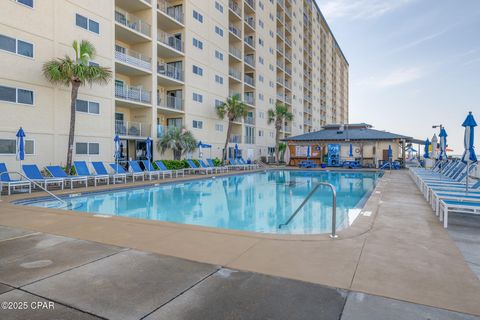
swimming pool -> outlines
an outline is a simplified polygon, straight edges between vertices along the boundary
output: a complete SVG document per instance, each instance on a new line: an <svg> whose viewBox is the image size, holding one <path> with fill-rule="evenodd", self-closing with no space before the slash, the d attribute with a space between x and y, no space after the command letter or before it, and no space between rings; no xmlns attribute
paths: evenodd
<svg viewBox="0 0 480 320"><path fill-rule="evenodd" d="M284 223L300 204L317 182L328 182L335 186L337 193L337 230L350 226L358 215L364 203L374 188L380 174L373 172L340 172L281 170L271 170L262 172L250 173L187 181L80 194L70 196L63 198L72 204L69 208L61 208L58 202L44 198L16 202L20 204L42 207L49 207L97 214L165 221L177 223L264 233L311 234L329 233L331 230L331 215L332 205L330 188L322 186L310 199L288 226L278 229L279 224Z"/></svg>

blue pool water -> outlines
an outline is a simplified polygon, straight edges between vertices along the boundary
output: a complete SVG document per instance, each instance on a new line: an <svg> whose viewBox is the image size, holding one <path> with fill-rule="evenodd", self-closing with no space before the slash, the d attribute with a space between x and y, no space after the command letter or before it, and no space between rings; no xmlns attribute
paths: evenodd
<svg viewBox="0 0 480 320"><path fill-rule="evenodd" d="M286 221L304 199L317 182L329 182L337 188L337 228L341 229L349 226L359 214L362 206L372 191L379 176L373 172L333 172L276 170L256 173L251 173L182 182L177 182L146 187L137 187L112 191L85 193L64 198L71 203L71 207L62 209L98 214L119 216L229 229L268 233L313 234L327 233L331 231L331 193L329 187L320 187L287 227L279 229L278 225ZM29 200L21 203L25 205L45 207L59 207L57 202L43 198L38 200Z"/></svg>

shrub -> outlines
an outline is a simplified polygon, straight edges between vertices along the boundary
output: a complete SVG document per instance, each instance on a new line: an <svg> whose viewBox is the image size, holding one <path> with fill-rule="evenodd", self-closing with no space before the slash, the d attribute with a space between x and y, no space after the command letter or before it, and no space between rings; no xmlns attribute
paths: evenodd
<svg viewBox="0 0 480 320"><path fill-rule="evenodd" d="M162 160L162 161L169 170L176 170L180 169L189 168L188 164L186 160Z"/></svg>

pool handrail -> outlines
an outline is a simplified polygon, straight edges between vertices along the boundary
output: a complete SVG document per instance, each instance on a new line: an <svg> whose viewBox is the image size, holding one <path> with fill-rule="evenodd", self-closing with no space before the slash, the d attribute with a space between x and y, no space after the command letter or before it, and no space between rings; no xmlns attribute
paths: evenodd
<svg viewBox="0 0 480 320"><path fill-rule="evenodd" d="M337 199L335 187L332 184L324 182L318 182L314 187L307 196L297 209L295 210L285 223L279 224L278 228L280 229L284 226L287 226L293 219L308 201L320 186L327 186L331 189L332 193L332 230L330 236L333 239L337 238L336 231L336 197Z"/></svg>

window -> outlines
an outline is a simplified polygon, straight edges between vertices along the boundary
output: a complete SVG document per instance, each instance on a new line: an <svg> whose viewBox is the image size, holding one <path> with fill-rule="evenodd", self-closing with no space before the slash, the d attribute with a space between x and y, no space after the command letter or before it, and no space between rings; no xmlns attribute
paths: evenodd
<svg viewBox="0 0 480 320"><path fill-rule="evenodd" d="M99 111L100 106L99 103L90 101L88 101L77 99L76 102L76 111L78 112L82 112L92 114L97 114L101 113Z"/></svg>
<svg viewBox="0 0 480 320"><path fill-rule="evenodd" d="M203 76L203 70L202 68L195 65L193 65L193 73L199 75L199 76Z"/></svg>
<svg viewBox="0 0 480 320"><path fill-rule="evenodd" d="M215 57L220 60L222 61L224 60L224 56L223 53L222 53L217 50L215 50Z"/></svg>
<svg viewBox="0 0 480 320"><path fill-rule="evenodd" d="M259 45L264 46L264 42L263 39L259 38Z"/></svg>
<svg viewBox="0 0 480 320"><path fill-rule="evenodd" d="M264 63L264 58L263 57L259 57L259 63L263 65Z"/></svg>
<svg viewBox="0 0 480 320"><path fill-rule="evenodd" d="M221 132L223 132L224 128L223 124L215 124L215 130Z"/></svg>
<svg viewBox="0 0 480 320"><path fill-rule="evenodd" d="M16 2L32 8L34 7L34 0L15 0Z"/></svg>
<svg viewBox="0 0 480 320"><path fill-rule="evenodd" d="M261 81L263 84L264 80L264 77L261 75L260 74L258 79L260 83Z"/></svg>
<svg viewBox="0 0 480 320"><path fill-rule="evenodd" d="M215 107L218 107L223 106L224 102L220 100L216 99L215 100Z"/></svg>
<svg viewBox="0 0 480 320"><path fill-rule="evenodd" d="M89 61L89 65L92 66L100 67L98 66L101 66L97 63L92 61Z"/></svg>
<svg viewBox="0 0 480 320"><path fill-rule="evenodd" d="M197 102L202 103L203 101L203 95L197 93L193 93L193 100Z"/></svg>
<svg viewBox="0 0 480 320"><path fill-rule="evenodd" d="M264 131L263 130L259 130L258 132L259 136L260 137L264 136Z"/></svg>
<svg viewBox="0 0 480 320"><path fill-rule="evenodd" d="M264 27L264 22L261 20L258 21L259 26L263 29Z"/></svg>
<svg viewBox="0 0 480 320"><path fill-rule="evenodd" d="M76 25L82 28L93 32L99 34L99 23L93 20L87 18L79 14L76 14Z"/></svg>
<svg viewBox="0 0 480 320"><path fill-rule="evenodd" d="M194 18L200 22L201 23L203 23L203 15L198 12L195 10L193 10L193 18Z"/></svg>
<svg viewBox="0 0 480 320"><path fill-rule="evenodd" d="M215 32L222 37L223 37L224 34L223 29L219 28L221 27L215 26Z"/></svg>
<svg viewBox="0 0 480 320"><path fill-rule="evenodd" d="M195 120L193 120L192 124L193 128L200 129L204 128L203 127L203 121Z"/></svg>
<svg viewBox="0 0 480 320"><path fill-rule="evenodd" d="M223 7L219 2L215 1L215 7L218 11L222 13L224 12L224 8Z"/></svg>
<svg viewBox="0 0 480 320"><path fill-rule="evenodd" d="M16 140L14 139L0 139L0 154L7 155L9 154L14 155L16 154ZM27 155L31 155L35 154L35 145L34 140L25 140L25 154Z"/></svg>
<svg viewBox="0 0 480 320"><path fill-rule="evenodd" d="M99 153L99 143L91 143L77 142L76 145L75 153L78 155L98 155Z"/></svg>
<svg viewBox="0 0 480 320"><path fill-rule="evenodd" d="M203 49L203 42L195 38L193 38L193 46L194 46L200 49Z"/></svg>
<svg viewBox="0 0 480 320"><path fill-rule="evenodd" d="M219 76L220 75L215 75L215 81L220 84L223 84L224 80L223 77Z"/></svg>
<svg viewBox="0 0 480 320"><path fill-rule="evenodd" d="M16 88L4 86L0 86L0 101L3 101L15 103L33 105L34 103L34 92L30 90Z"/></svg>
<svg viewBox="0 0 480 320"><path fill-rule="evenodd" d="M24 41L9 37L0 34L0 50L4 50L10 52L20 55L33 58L34 54L33 51L33 44Z"/></svg>

